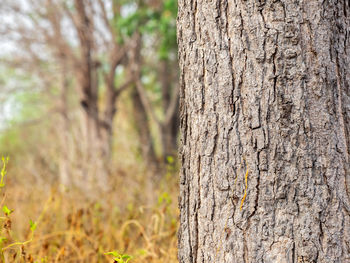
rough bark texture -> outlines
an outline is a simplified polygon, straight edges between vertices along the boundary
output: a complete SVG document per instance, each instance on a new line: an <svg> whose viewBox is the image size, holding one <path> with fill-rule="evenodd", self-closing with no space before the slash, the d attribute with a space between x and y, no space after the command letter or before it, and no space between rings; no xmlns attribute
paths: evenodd
<svg viewBox="0 0 350 263"><path fill-rule="evenodd" d="M346 0L262 1L244 0L179 0L178 31L181 83L180 100L182 139L181 155L182 163L179 204L181 212L181 224L179 234L179 259L180 263L245 262L294 262L350 262L350 169L349 164L350 92L350 3Z"/></svg>

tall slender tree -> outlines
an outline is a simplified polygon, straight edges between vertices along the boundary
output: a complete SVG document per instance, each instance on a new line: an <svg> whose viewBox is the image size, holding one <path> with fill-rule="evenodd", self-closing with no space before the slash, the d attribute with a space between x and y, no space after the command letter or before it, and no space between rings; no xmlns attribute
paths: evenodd
<svg viewBox="0 0 350 263"><path fill-rule="evenodd" d="M180 183L180 196L181 224L179 234L179 259L181 263L239 262L306 262L350 262L350 135L350 1L320 1L316 0L300 1L285 0L243 1L215 0L211 1L179 0L178 37L181 78L180 99L182 140L181 155L182 165Z"/></svg>

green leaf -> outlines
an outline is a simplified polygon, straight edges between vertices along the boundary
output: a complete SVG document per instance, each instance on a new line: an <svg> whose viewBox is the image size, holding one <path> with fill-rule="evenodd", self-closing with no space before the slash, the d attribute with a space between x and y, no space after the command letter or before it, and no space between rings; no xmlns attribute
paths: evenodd
<svg viewBox="0 0 350 263"><path fill-rule="evenodd" d="M147 250L143 249L139 249L141 250L138 250L138 253L140 256L144 256L148 254Z"/></svg>
<svg viewBox="0 0 350 263"><path fill-rule="evenodd" d="M167 159L166 157L168 163L171 164L175 163L174 162L174 157L170 155L168 157L167 155Z"/></svg>
<svg viewBox="0 0 350 263"><path fill-rule="evenodd" d="M131 256L127 255L123 255L120 257L124 260L130 260L131 258Z"/></svg>
<svg viewBox="0 0 350 263"><path fill-rule="evenodd" d="M33 233L34 232L37 226L37 223L32 221L31 219L29 223L30 225L30 229Z"/></svg>
<svg viewBox="0 0 350 263"><path fill-rule="evenodd" d="M170 193L165 192L163 193L158 198L158 203L159 205L163 203L164 201L167 205L171 204L172 200L169 194Z"/></svg>
<svg viewBox="0 0 350 263"><path fill-rule="evenodd" d="M113 255L111 256L115 257L119 256L119 253L115 251L110 251L112 252L106 252L105 255Z"/></svg>
<svg viewBox="0 0 350 263"><path fill-rule="evenodd" d="M123 263L127 263L133 258L129 255L125 254L121 254L116 251L110 251L112 252L107 252L104 254L113 256L113 260L116 262Z"/></svg>
<svg viewBox="0 0 350 263"><path fill-rule="evenodd" d="M0 244L4 243L7 239L6 237L0 237Z"/></svg>
<svg viewBox="0 0 350 263"><path fill-rule="evenodd" d="M2 209L6 216L9 216L14 210L9 209L5 204Z"/></svg>

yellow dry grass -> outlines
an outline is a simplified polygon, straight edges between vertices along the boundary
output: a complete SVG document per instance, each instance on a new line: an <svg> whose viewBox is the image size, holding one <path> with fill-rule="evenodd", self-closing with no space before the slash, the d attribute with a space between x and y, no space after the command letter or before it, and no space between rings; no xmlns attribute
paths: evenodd
<svg viewBox="0 0 350 263"><path fill-rule="evenodd" d="M93 198L89 198L89 193L79 190L61 191L57 188L44 186L23 184L17 181L7 180L6 186L1 191L3 202L9 208L15 211L8 216L2 216L1 237L6 238L1 245L4 255L3 262L87 262L114 262L111 256L104 253L113 251L133 256L129 263L168 263L177 262L177 227L178 223L177 194L177 174L166 175L161 184L157 183L151 193L146 188L144 183L151 175L139 175L140 180L135 182L135 176L133 176L133 184L128 184L124 177L116 175L115 189L106 194L101 195L95 194ZM30 231L30 219L37 224L34 231ZM28 241L22 246L22 241Z"/></svg>

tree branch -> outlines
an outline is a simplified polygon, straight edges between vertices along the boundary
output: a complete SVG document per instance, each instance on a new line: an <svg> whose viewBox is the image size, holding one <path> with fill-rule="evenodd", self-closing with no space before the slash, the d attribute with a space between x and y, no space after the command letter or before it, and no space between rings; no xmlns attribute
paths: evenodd
<svg viewBox="0 0 350 263"><path fill-rule="evenodd" d="M132 76L130 77L115 91L116 97L120 96L123 91L124 91L135 81L133 77Z"/></svg>
<svg viewBox="0 0 350 263"><path fill-rule="evenodd" d="M162 124L156 115L154 110L148 97L140 78L140 76L136 76L137 80L136 81L136 87L138 92L140 96L141 101L148 114L154 119L158 126L161 126Z"/></svg>

